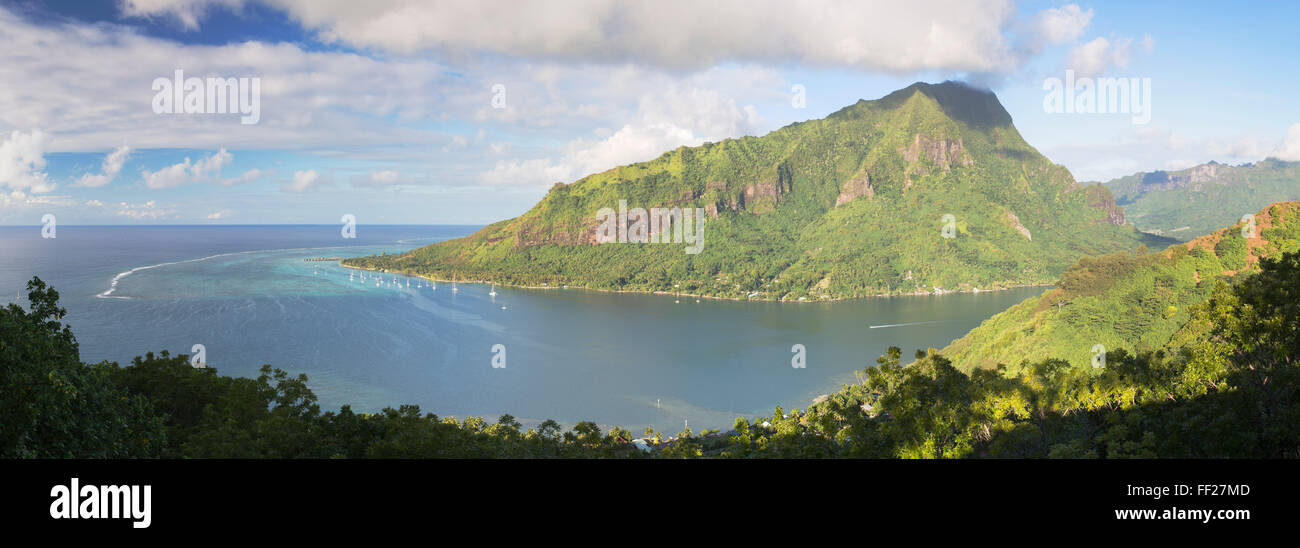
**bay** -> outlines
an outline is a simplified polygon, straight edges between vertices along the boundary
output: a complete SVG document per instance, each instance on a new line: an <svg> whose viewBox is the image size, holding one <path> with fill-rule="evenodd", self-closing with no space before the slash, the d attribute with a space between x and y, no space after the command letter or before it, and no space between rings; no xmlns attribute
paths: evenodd
<svg viewBox="0 0 1300 548"><path fill-rule="evenodd" d="M737 416L769 415L775 405L797 409L851 381L891 345L902 347L906 358L917 348L942 347L999 311L1044 290L1038 287L966 294L878 298L828 303L741 302L565 289L520 289L467 284L431 286L421 279L363 272L308 258L393 253L474 232L475 226L358 226L356 239L342 239L339 226L59 226L56 239L41 239L40 227L0 227L0 301L14 301L32 276L39 276L59 291L84 360L126 363L149 350L188 354L202 344L208 365L227 375L256 376L262 363L306 375L324 410L347 404L360 413L410 403L441 416L483 416L492 420L506 412L528 425L550 418L569 425L584 419L641 432L647 425L670 435L683 429L728 428ZM795 344L805 349L805 368L791 367Z"/></svg>

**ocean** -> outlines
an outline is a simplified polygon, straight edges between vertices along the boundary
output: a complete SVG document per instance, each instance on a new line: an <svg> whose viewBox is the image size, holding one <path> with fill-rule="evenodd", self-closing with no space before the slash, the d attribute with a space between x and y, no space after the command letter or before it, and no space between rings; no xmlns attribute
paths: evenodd
<svg viewBox="0 0 1300 548"><path fill-rule="evenodd" d="M851 381L891 345L903 348L905 358L919 348L942 347L1001 310L1044 290L1037 287L971 294L880 298L805 304L723 301L656 295L607 293L572 289L520 289L467 284L452 285L387 274L367 273L308 258L395 253L473 232L475 226L357 226L356 239L343 239L338 225L247 226L58 226L55 239L42 239L40 227L0 227L0 302L25 302L25 282L37 275L58 290L85 362L108 360L124 364L147 351L189 354L201 344L208 364L223 374L253 377L264 363L307 377L324 410L347 404L360 413L411 403L440 416L495 418L506 412L528 425L550 418L569 425L584 419L641 432L647 425L669 435L682 429L729 428L737 416L769 415L774 407L799 408ZM794 345L803 345L804 368L792 367Z"/></svg>

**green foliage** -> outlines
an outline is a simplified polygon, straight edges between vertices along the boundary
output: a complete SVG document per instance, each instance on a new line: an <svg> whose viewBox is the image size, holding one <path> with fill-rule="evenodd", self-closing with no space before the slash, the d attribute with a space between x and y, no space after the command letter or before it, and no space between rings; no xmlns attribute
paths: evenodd
<svg viewBox="0 0 1300 548"><path fill-rule="evenodd" d="M75 339L62 323L56 294L36 278L30 285L31 313L12 305L3 313L3 409L10 414L1 431L5 457L396 458L830 458L1142 458L1300 458L1300 375L1293 360L1300 345L1300 252L1260 259L1258 272L1233 285L1217 280L1207 299L1190 307L1189 332L1176 351L1108 351L1104 368L1086 369L1056 358L1025 362L1014 371L1001 366L964 372L937 351L918 351L914 362L903 365L900 348L892 347L854 383L801 411L776 407L770 417L738 418L729 433L684 431L669 441L647 428L648 453L634 446L631 433L616 426L604 434L595 423L582 421L566 432L549 419L526 432L514 417L503 414L494 424L473 416L462 421L422 413L415 405L357 415L348 407L322 414L305 380L264 365L258 379L221 377L213 369L189 367L185 356L148 355L121 369L112 364L85 365L76 361ZM1093 260L1076 271L1077 279L1124 279L1169 259L1148 260L1146 255ZM1175 253L1174 258L1189 260L1197 253Z"/></svg>
<svg viewBox="0 0 1300 548"><path fill-rule="evenodd" d="M1298 458L1300 451L1300 373L1294 360L1300 347L1300 254L1288 253L1279 258L1262 260L1260 272L1234 287L1218 282L1209 299L1193 308L1194 317L1211 325L1203 338L1172 356L1162 351L1133 354L1123 349L1108 353L1105 367L1091 372L1051 358L1026 365L1013 375L1003 368L962 373L932 350L906 366L899 363L900 349L891 348L858 384L844 386L837 394L797 415L771 418L760 431L741 419L723 456L747 458L793 455L792 446L823 456L926 458L990 457L1005 458Z"/></svg>
<svg viewBox="0 0 1300 548"><path fill-rule="evenodd" d="M593 174L571 184L558 184L533 208L520 217L491 225L472 235L399 254L346 259L344 265L425 276L439 280L466 280L534 287L566 286L615 291L675 292L726 298L765 300L817 300L1051 283L1077 257L1134 249L1152 239L1113 222L1122 217L1104 186L1080 187L1065 168L1051 163L1023 140L995 96L953 83L935 85L917 84L875 101L860 101L825 118L790 125L761 137L747 137L670 151L656 159ZM617 208L622 199L632 208L675 207L707 209L705 244L700 254L685 253L686 244L592 244L600 208ZM941 237L945 214L956 218L956 238Z"/></svg>
<svg viewBox="0 0 1300 548"><path fill-rule="evenodd" d="M1221 261L1226 269L1231 270L1237 270L1246 266L1247 262L1247 248L1246 239L1239 234L1229 232L1223 234L1219 241L1215 245L1215 254Z"/></svg>
<svg viewBox="0 0 1300 548"><path fill-rule="evenodd" d="M58 305L58 293L37 277L27 284L30 311L12 303L0 312L0 418L0 458L120 458L157 456L168 442L161 422L145 398L131 395L109 381L113 367L107 363L85 364L80 362L78 345L70 329L60 322L67 311Z"/></svg>
<svg viewBox="0 0 1300 548"><path fill-rule="evenodd" d="M1120 253L1082 259L1064 271L1056 288L1003 311L943 349L943 353L964 368L991 368L1000 363L1008 365L1010 373L1017 373L1022 365L1056 357L1089 370L1097 343L1109 350L1125 349L1134 354L1162 349L1175 355L1181 346L1203 339L1208 323L1194 321L1190 310L1210 297L1217 282L1238 280L1258 270L1254 263L1261 257L1278 257L1282 252L1300 250L1300 203L1290 202L1271 206L1255 214L1261 228L1257 237L1249 241L1242 236L1240 223L1189 243L1173 245L1159 253L1141 254Z"/></svg>
<svg viewBox="0 0 1300 548"><path fill-rule="evenodd" d="M1242 215L1261 209L1271 203L1300 199L1300 163L1268 159L1257 163L1233 166L1213 162L1179 171L1139 173L1104 183L1114 194L1119 205L1123 207L1128 220L1142 230L1155 231L1165 236L1186 241L1238 222Z"/></svg>

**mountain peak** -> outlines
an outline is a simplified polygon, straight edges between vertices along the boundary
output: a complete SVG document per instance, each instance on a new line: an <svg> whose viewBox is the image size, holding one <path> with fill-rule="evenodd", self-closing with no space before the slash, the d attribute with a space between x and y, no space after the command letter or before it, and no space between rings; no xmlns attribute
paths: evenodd
<svg viewBox="0 0 1300 548"><path fill-rule="evenodd" d="M917 95L921 94L935 101L946 116L974 128L983 130L1012 125L1012 118L992 91L974 87L962 82L952 80L936 84L917 82L874 101L863 100L839 112L843 112L861 105L873 105L887 109L898 108Z"/></svg>
<svg viewBox="0 0 1300 548"><path fill-rule="evenodd" d="M437 243L400 256L355 259L348 264L447 279L491 280L503 284L629 291L661 291L746 300L815 301L876 295L934 293L1050 283L1079 255L1135 249L1149 238L1122 224L1122 214L1103 186L1081 192L1068 171L1040 155L1020 137L994 94L955 82L919 83L874 101L861 101L823 119L795 123L765 135L677 149L652 160L589 175L570 185L558 186L521 217L488 226L469 237ZM669 243L668 230L653 228L686 223L694 228L708 222L708 243L694 252L684 251L686 227ZM617 245L600 234L606 225L620 234Z"/></svg>

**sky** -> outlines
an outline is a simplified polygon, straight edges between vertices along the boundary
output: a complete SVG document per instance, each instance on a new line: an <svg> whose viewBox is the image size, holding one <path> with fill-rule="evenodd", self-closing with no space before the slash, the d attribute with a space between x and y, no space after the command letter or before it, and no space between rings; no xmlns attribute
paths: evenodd
<svg viewBox="0 0 1300 548"><path fill-rule="evenodd" d="M570 1L264 0L0 1L0 225L36 225L53 213L61 224L336 224L349 213L361 224L485 224L518 215L536 203L551 186L627 163L648 160L679 146L766 133L793 122L820 118L860 99L875 99L917 81L959 80L995 91L1026 140L1081 181L1102 181L1140 171L1182 169L1212 160L1236 164L1273 157L1300 162L1300 109L1293 98L1300 87L1300 3L1014 2L1007 0L832 0L799 2L746 0ZM1048 106L1048 81L1068 77L1116 78L1150 94L1148 117L1116 112L1066 112ZM200 84L232 82L244 102L217 103L186 92L189 78ZM172 89L177 70L182 73L180 102Z"/></svg>

